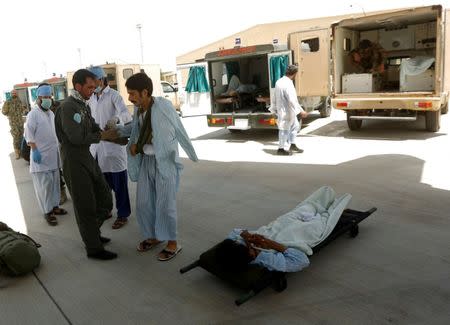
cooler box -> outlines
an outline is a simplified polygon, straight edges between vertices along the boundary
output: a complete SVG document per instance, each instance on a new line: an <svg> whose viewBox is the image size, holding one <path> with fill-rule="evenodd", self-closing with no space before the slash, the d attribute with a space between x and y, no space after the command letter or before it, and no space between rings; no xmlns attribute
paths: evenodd
<svg viewBox="0 0 450 325"><path fill-rule="evenodd" d="M426 91L434 91L434 84L435 80L434 75L434 70L429 69L422 73L418 75L406 75L405 79L406 80L400 83L400 92Z"/></svg>
<svg viewBox="0 0 450 325"><path fill-rule="evenodd" d="M381 86L381 77L378 75L374 75L370 73L364 73L362 74L349 74L343 75L342 80L342 93L367 93L376 92L380 90Z"/></svg>

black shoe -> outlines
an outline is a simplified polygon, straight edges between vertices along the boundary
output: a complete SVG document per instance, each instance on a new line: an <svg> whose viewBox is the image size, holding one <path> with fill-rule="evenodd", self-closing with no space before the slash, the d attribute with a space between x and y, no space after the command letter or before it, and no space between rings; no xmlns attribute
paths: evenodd
<svg viewBox="0 0 450 325"><path fill-rule="evenodd" d="M100 239L101 243L105 244L110 242L111 240L111 239L106 237L100 236Z"/></svg>
<svg viewBox="0 0 450 325"><path fill-rule="evenodd" d="M281 148L277 150L277 155L289 156L293 154L292 153Z"/></svg>
<svg viewBox="0 0 450 325"><path fill-rule="evenodd" d="M305 151L302 149L298 148L295 144L291 144L290 149L289 148L290 152L300 153L302 153Z"/></svg>
<svg viewBox="0 0 450 325"><path fill-rule="evenodd" d="M117 258L118 255L116 253L105 250L103 250L96 253L89 254L89 253L87 254L88 258L91 258L101 260L111 260Z"/></svg>

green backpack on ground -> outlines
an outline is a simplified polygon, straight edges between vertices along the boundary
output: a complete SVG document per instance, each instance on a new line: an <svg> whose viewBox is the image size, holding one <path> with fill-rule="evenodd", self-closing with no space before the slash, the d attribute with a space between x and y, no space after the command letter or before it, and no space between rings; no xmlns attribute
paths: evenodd
<svg viewBox="0 0 450 325"><path fill-rule="evenodd" d="M0 272L15 276L27 274L39 266L41 258L38 249L39 245L32 239L26 235L14 231L5 224L0 221Z"/></svg>

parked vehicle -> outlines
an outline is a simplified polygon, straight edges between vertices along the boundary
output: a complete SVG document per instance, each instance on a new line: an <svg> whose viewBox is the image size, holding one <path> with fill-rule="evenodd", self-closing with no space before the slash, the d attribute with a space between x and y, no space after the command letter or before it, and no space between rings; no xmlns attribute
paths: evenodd
<svg viewBox="0 0 450 325"><path fill-rule="evenodd" d="M119 92L123 98L130 112L132 112L134 106L128 99L128 94L125 85L127 79L134 74L140 72L144 72L152 79L153 85L153 96L162 96L163 92L162 91L160 72L160 66L155 64L150 65L130 64L122 64L108 63L106 64L100 65L104 70L107 76L109 86ZM67 88L69 93L73 88L72 79L74 71L67 73Z"/></svg>
<svg viewBox="0 0 450 325"><path fill-rule="evenodd" d="M177 92L178 92L178 88L170 83L165 81L161 81L161 85L163 94L163 97L171 101L173 105L177 111L181 115L180 109L180 105Z"/></svg>
<svg viewBox="0 0 450 325"><path fill-rule="evenodd" d="M178 78L180 85L181 111L183 116L196 115L207 115L208 126L225 127L231 131L238 130L245 130L253 128L272 129L277 128L275 116L268 111L277 79L284 75L285 68L292 63L293 54L297 56L298 49L290 49L286 46L279 46L271 44L262 44L253 46L228 49L207 53L203 62L178 66ZM328 98L329 90L325 89L322 93L311 93L303 97L298 82L295 83L300 102L307 112L318 109L323 117L330 115L330 108ZM205 85L202 90L196 89L187 89L189 84L198 85L202 83L198 79L203 73ZM230 87L239 86L236 92L229 93Z"/></svg>
<svg viewBox="0 0 450 325"><path fill-rule="evenodd" d="M447 113L450 82L450 57L444 50L450 51L450 30L449 11L439 6L430 6L401 10L397 10L387 13L340 21L331 27L333 64L332 69L332 106L346 111L348 127L352 130L360 129L363 121L376 119L410 121L416 120L419 114L425 114L426 130L435 132L439 130L441 113ZM350 51L356 48L362 39L381 45L386 57L383 74L363 73L352 73L348 58ZM429 64L417 69L421 61L428 60Z"/></svg>

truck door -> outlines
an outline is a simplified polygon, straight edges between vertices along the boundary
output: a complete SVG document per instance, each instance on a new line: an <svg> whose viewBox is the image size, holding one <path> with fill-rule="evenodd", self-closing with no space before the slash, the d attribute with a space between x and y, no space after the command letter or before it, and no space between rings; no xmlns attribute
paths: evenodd
<svg viewBox="0 0 450 325"><path fill-rule="evenodd" d="M180 111L182 116L194 116L211 114L211 95L208 73L208 67L206 62L190 64L185 64L177 66L178 95L180 106Z"/></svg>
<svg viewBox="0 0 450 325"><path fill-rule="evenodd" d="M315 30L298 32L290 34L289 39L290 49L293 50L294 58L294 62L298 64L299 68L295 81L298 96L302 97L319 96L329 96L330 66L330 45L329 28Z"/></svg>
<svg viewBox="0 0 450 325"><path fill-rule="evenodd" d="M267 54L268 58L269 84L270 86L270 97L273 98L273 94L275 89L275 82L285 74L285 69L288 65L292 64L292 51L282 51L278 52L275 52Z"/></svg>

